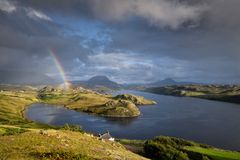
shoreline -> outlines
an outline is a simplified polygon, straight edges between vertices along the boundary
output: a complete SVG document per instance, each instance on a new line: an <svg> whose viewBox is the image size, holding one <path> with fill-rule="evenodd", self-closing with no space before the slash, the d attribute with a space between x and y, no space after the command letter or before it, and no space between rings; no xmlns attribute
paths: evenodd
<svg viewBox="0 0 240 160"><path fill-rule="evenodd" d="M197 96L187 96L181 95L167 94L154 92L144 91L141 90L140 92L144 92L153 94L167 96L178 97L182 98L186 97L199 99L212 101L219 102L227 103L232 104L236 104L240 105L240 102L235 102L223 100L212 98L208 98Z"/></svg>

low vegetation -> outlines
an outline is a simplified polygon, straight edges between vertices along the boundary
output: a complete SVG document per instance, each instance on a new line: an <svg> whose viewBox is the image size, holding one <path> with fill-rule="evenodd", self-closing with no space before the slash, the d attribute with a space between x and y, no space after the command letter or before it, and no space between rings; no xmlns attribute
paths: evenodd
<svg viewBox="0 0 240 160"><path fill-rule="evenodd" d="M52 88L49 92L41 90L41 92L36 89L28 88L22 88L18 90L9 87L0 90L0 159L43 159L62 159L66 160L75 159L88 160L92 159L96 160L107 159L105 160L130 159L136 160L147 159L125 149L122 145L116 142L105 141L100 140L96 137L90 134L85 133L80 126L66 125L60 128L33 122L25 119L24 112L27 107L32 104L41 102L55 104L60 104L64 105L69 103L74 104L73 102L76 101L80 104L80 99L88 99L82 101L91 105L91 103L99 105L106 101L111 99L109 95L101 95L91 91L86 90L76 91L78 90L65 91Z"/></svg>
<svg viewBox="0 0 240 160"><path fill-rule="evenodd" d="M171 86L159 87L149 88L144 91L146 91L159 94L167 95L180 96L184 96L201 98L205 99L221 101L233 103L240 103L240 86L238 85L181 85L179 86Z"/></svg>
<svg viewBox="0 0 240 160"><path fill-rule="evenodd" d="M191 153L191 152L195 152L206 156L210 158L208 159L219 160L239 160L240 158L240 153L238 152L228 151L215 148L203 148L199 147L195 146L197 147L185 147L184 149Z"/></svg>
<svg viewBox="0 0 240 160"><path fill-rule="evenodd" d="M39 124L27 120L24 116L24 112L27 106L31 105L31 104L39 102L38 98L37 100L37 95L36 91L31 89L29 90L20 90L16 91L10 90L9 89L4 91L2 89L0 92L0 125L2 124L19 126L26 127L39 127L41 128L48 127L47 125Z"/></svg>
<svg viewBox="0 0 240 160"><path fill-rule="evenodd" d="M240 152L236 152L218 149L208 145L200 144L195 142L173 137L160 136L150 140L128 140L124 139L118 141L121 143L131 150L132 151L137 153L154 160L160 160L158 159L165 160L239 160L240 158Z"/></svg>
<svg viewBox="0 0 240 160"><path fill-rule="evenodd" d="M34 103L45 103L49 104L62 105L70 109L96 114L101 116L116 117L135 117L140 115L140 111L136 105L153 104L155 103L153 101L147 100L142 97L131 95L121 95L114 97L110 95L100 94L94 91L85 89L80 87L78 88L66 90L60 88L46 87L39 90L27 87L23 87L18 90L15 89L15 85L12 89L10 86L4 86L2 90L0 90L0 124L22 124L26 125L27 120L23 116L25 108L30 105Z"/></svg>
<svg viewBox="0 0 240 160"><path fill-rule="evenodd" d="M63 105L67 108L85 112L96 114L101 116L112 117L135 117L141 115L137 105L154 104L155 101L147 100L143 97L131 95L125 95L125 94L114 97L110 95L100 94L91 90L80 88L82 87L69 90L56 89L49 87L45 87L39 91L38 97L41 102L50 104L54 104Z"/></svg>
<svg viewBox="0 0 240 160"><path fill-rule="evenodd" d="M0 136L2 136L15 135L26 132L27 130L22 128L8 127L1 127L0 130Z"/></svg>
<svg viewBox="0 0 240 160"><path fill-rule="evenodd" d="M151 100L148 100L141 96L137 96L130 94L120 94L122 95L118 95L114 97L114 99L121 100L126 100L131 102L135 104L136 105L147 105L156 104L156 102Z"/></svg>
<svg viewBox="0 0 240 160"><path fill-rule="evenodd" d="M116 142L104 141L100 140L96 137L92 136L91 134L83 133L66 129L59 129L57 130L49 129L42 131L39 129L27 129L27 131L22 133L11 135L0 136L0 159L27 159L49 159L54 160L58 159L71 160L73 159L78 160L103 160L118 160L122 159L141 160L147 159L131 152L127 150L120 144ZM2 130L1 126L0 130Z"/></svg>
<svg viewBox="0 0 240 160"><path fill-rule="evenodd" d="M186 160L205 160L209 159L214 160L234 160L240 159L240 153L217 149L206 145L202 145L197 143L176 138L166 137L157 137L152 140L120 140L117 142L113 142L102 140L90 134L84 132L80 126L66 125L60 128L33 122L25 119L24 114L26 107L34 103L40 103L59 104L69 108L97 114L105 116L110 115L117 116L121 115L128 116L133 116L135 111L137 116L139 113L136 105L151 102L131 95L122 95L114 97L110 95L105 95L92 91L80 88L65 91L65 90L53 88L46 88L39 90L32 88L21 88L12 90L8 87L0 91L0 159L51 159L68 160L72 159L91 160L99 160L103 159L108 160L117 160L124 159L135 160L148 159L146 157L153 159Z"/></svg>

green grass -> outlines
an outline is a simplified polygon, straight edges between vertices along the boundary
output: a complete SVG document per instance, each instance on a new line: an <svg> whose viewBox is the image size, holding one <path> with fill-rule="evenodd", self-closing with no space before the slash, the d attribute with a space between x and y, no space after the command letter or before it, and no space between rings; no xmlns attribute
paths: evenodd
<svg viewBox="0 0 240 160"><path fill-rule="evenodd" d="M27 131L26 129L20 128L14 128L10 127L12 128L7 127L7 128L2 127L1 129L0 127L0 136L15 135L23 133Z"/></svg>
<svg viewBox="0 0 240 160"><path fill-rule="evenodd" d="M154 93L166 95L181 96L195 97L200 98L212 100L228 102L233 103L240 103L240 85L182 85L178 86L169 86L159 87L147 88L146 91L152 92Z"/></svg>
<svg viewBox="0 0 240 160"><path fill-rule="evenodd" d="M36 123L28 120L24 117L24 113L26 108L30 105L36 103L40 102L39 101L37 98L37 94L36 91L27 91L23 93L21 93L17 91L3 91L5 92L0 92L0 124L19 126L21 127L28 128L34 127L35 128L55 128L48 125Z"/></svg>
<svg viewBox="0 0 240 160"><path fill-rule="evenodd" d="M127 150L120 144L116 142L104 141L100 140L96 137L89 134L67 130L45 130L43 135L39 129L35 129L31 128L26 132L19 134L0 136L0 157L3 159L40 159L53 159L51 160L60 159L68 160L75 159L82 159L89 160L87 159L102 160L128 159L135 160L142 160L146 159Z"/></svg>
<svg viewBox="0 0 240 160"><path fill-rule="evenodd" d="M201 144L195 142L182 139L173 137L159 136L151 140L147 140L144 144L144 155L154 160L159 160L157 159L166 160L240 160L240 152L236 152L224 150L212 147L207 145Z"/></svg>
<svg viewBox="0 0 240 160"><path fill-rule="evenodd" d="M240 160L240 152L235 152L222 150L214 148L209 148L193 147L184 147L184 149L187 149L185 150L196 152L207 156L213 159L214 160Z"/></svg>
<svg viewBox="0 0 240 160"><path fill-rule="evenodd" d="M48 100L43 99L41 100L45 103L58 104L63 105L68 108L80 111L92 113L97 114L102 116L121 117L128 117L137 116L140 114L138 109L135 105L131 103L132 107L127 104L121 105L116 101L118 100L114 100L116 102L115 105L109 106L106 105L107 102L112 101L113 101L111 98L103 95L99 95L90 93L78 93L76 94L72 94L64 95L66 94L61 94L57 96L55 94L54 99Z"/></svg>
<svg viewBox="0 0 240 160"><path fill-rule="evenodd" d="M141 114L138 108L134 103L129 100L123 100L120 98L116 99L110 95L99 94L95 92L88 90L77 90L73 89L65 90L49 87L39 90L29 89L29 87L22 87L20 88L26 90L17 90L15 87L7 86L6 90L0 92L0 124L5 124L16 125L27 128L32 127L48 127L50 126L35 123L28 120L24 118L24 112L27 107L32 104L37 103L44 103L58 105L62 105L70 109L96 114L101 116L116 117L135 117ZM140 100L146 102L150 102L141 97ZM138 97L131 96L136 99L138 99ZM114 103L107 103L112 102Z"/></svg>
<svg viewBox="0 0 240 160"><path fill-rule="evenodd" d="M36 123L25 119L24 114L25 109L31 104L38 103L59 104L72 109L82 110L96 107L96 109L101 108L107 111L114 109L118 109L124 106L103 106L107 102L113 100L111 96L103 95L90 92L80 92L72 90L68 91L60 90L55 90L48 92L41 93L41 96L36 90L20 91L12 89L10 90L0 92L0 159L67 159L80 159L86 160L90 159L99 160L104 159L108 160L119 159L130 159L137 160L146 159L127 150L119 143L115 142L102 141L92 135L84 133L80 126L76 126L66 125L61 128ZM117 117L119 113L115 113ZM94 113L96 110L92 110ZM104 114L109 114L108 112Z"/></svg>
<svg viewBox="0 0 240 160"><path fill-rule="evenodd" d="M120 117L134 117L139 115L140 113L137 106L131 102L125 103L120 103L120 100L115 100L112 96L99 94L91 91L77 91L72 89L67 91L63 90L59 90L50 88L50 90L41 90L39 91L30 89L25 91L17 90L13 87L11 90L10 86L7 86L7 90L0 92L0 124L7 124L23 126L28 127L32 127L30 126L36 127L40 125L40 127L44 127L44 125L37 124L33 122L29 121L24 118L24 112L27 107L32 104L37 103L45 103L49 104L62 105L70 109L81 111L88 112L96 114L103 116ZM115 101L114 105L110 106L105 104L110 101Z"/></svg>
<svg viewBox="0 0 240 160"><path fill-rule="evenodd" d="M139 147L143 147L143 146L146 141L147 140L137 140L123 139L118 139L117 141L122 144L127 145L129 145Z"/></svg>
<svg viewBox="0 0 240 160"><path fill-rule="evenodd" d="M65 91L63 90L55 90L38 92L30 89L23 92L16 90L11 90L0 92L0 159L70 159L81 159L85 160L92 159L104 159L108 160L117 159L124 159L139 160L144 158L125 149L125 147L134 152L143 155L149 156L154 155L160 155L162 160L166 159L170 160L172 159L176 160L179 159L186 160L186 158L197 160L213 159L214 160L235 160L239 159L239 152L234 152L217 149L206 145L199 144L194 142L172 137L159 137L152 140L142 141L144 140L129 140L123 139L116 142L101 141L98 138L84 132L80 126L76 126L66 125L62 128L50 126L32 122L24 118L24 112L27 107L32 104L41 102L51 104L59 104L69 108L87 112L96 113L105 116L107 115L120 116L118 115L131 116L135 114L132 112L137 112L135 104L131 101L136 101L135 98L128 100L124 100L107 95L103 95L88 91L81 92L74 90Z"/></svg>
<svg viewBox="0 0 240 160"><path fill-rule="evenodd" d="M10 91L0 92L0 123L4 123L15 124L26 122L23 117L23 112L26 106L38 102L38 101L35 96L35 94L34 92L24 93L12 92Z"/></svg>
<svg viewBox="0 0 240 160"><path fill-rule="evenodd" d="M141 96L137 96L130 94L120 94L122 95L118 95L112 98L119 100L126 100L131 102L137 105L147 105L156 104L156 102L151 100L145 99L145 98Z"/></svg>
<svg viewBox="0 0 240 160"><path fill-rule="evenodd" d="M70 109L96 114L101 116L112 117L135 117L140 115L140 112L137 106L141 101L141 104L148 104L153 101L144 99L143 97L139 97L131 95L131 96L135 101L131 101L131 99L117 98L113 97L110 95L97 94L97 93L91 91L87 91L77 92L73 90L66 91L49 89L47 90L41 90L38 95L40 101L44 103L62 105ZM135 104L134 102L139 102Z"/></svg>

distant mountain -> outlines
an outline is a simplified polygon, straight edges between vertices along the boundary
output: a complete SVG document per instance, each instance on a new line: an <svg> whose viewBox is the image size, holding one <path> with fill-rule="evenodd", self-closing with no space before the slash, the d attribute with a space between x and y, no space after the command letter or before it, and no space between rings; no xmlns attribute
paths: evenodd
<svg viewBox="0 0 240 160"><path fill-rule="evenodd" d="M71 83L74 85L80 85L85 86L91 88L103 87L111 89L120 89L121 87L121 85L115 82L110 80L107 76L103 76L99 75L93 77L88 80L84 81L72 81Z"/></svg>
<svg viewBox="0 0 240 160"><path fill-rule="evenodd" d="M171 85L175 85L179 83L179 82L176 81L170 78L166 78L166 79L151 83L150 84L150 85L159 86Z"/></svg>
<svg viewBox="0 0 240 160"><path fill-rule="evenodd" d="M148 84L148 86L163 86L178 85L182 85L193 84L197 84L199 83L192 82L180 81L182 82L176 81L170 78L166 78L166 79L155 82Z"/></svg>
<svg viewBox="0 0 240 160"><path fill-rule="evenodd" d="M21 71L4 70L0 70L0 83L3 84L20 84L37 85L43 85L56 84L57 82L57 81L50 77L44 74L40 73L33 72Z"/></svg>
<svg viewBox="0 0 240 160"><path fill-rule="evenodd" d="M146 88L155 87L169 86L178 85L183 85L194 84L198 84L200 83L190 82L179 82L174 80L170 78L168 78L154 82L150 83L129 84L125 84L121 85L125 88L123 89L136 90L145 90Z"/></svg>

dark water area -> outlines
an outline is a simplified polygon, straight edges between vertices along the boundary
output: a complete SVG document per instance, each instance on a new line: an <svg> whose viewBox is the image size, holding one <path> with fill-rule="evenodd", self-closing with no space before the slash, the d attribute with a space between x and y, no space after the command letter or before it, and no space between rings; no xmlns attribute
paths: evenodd
<svg viewBox="0 0 240 160"><path fill-rule="evenodd" d="M122 90L114 93L114 95L122 93L132 93L136 95L140 95L156 101L157 105L150 105L140 106L141 116L134 118L130 118L124 119L120 118L108 118L100 117L85 113L75 111L67 109L61 106L55 106L43 104L35 104L28 108L25 116L32 120L43 123L59 126L66 124L77 124L82 126L84 130L98 134L103 132L108 131L116 138L141 139L148 139L160 135L173 136L188 139L226 149L240 150L240 105L236 104L206 100L187 97L182 97L166 96L143 92Z"/></svg>

